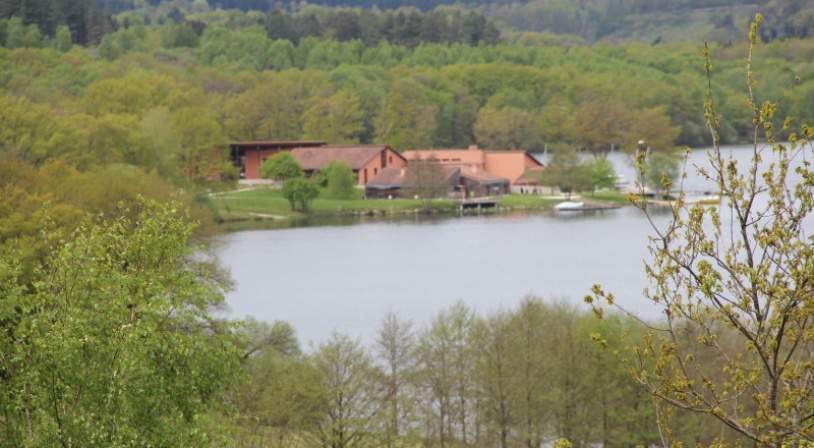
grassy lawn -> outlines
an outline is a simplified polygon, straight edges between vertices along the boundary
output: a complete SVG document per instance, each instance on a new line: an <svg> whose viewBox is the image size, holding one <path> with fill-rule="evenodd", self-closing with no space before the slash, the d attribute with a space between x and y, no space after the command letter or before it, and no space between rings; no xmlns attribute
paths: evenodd
<svg viewBox="0 0 814 448"><path fill-rule="evenodd" d="M582 199L589 201L601 202L617 204L622 206L631 205L628 197L628 193L617 191L599 191L601 192L589 193L585 193L581 195Z"/></svg>
<svg viewBox="0 0 814 448"><path fill-rule="evenodd" d="M501 207L520 209L544 209L549 207L562 201L562 200L555 197L534 195L509 194L501 197L498 202Z"/></svg>
<svg viewBox="0 0 814 448"><path fill-rule="evenodd" d="M225 221L240 219L257 218L261 215L271 215L282 218L301 217L302 213L291 211L287 200L283 198L279 190L266 188L224 194L211 198L221 216ZM357 191L354 198L343 200L326 198L324 192L311 203L310 214L336 214L344 212L376 211L381 212L392 212L419 209L426 205L424 201L411 199L376 199L364 200L361 191ZM453 210L457 207L454 200L433 200L427 204L431 209L440 210Z"/></svg>

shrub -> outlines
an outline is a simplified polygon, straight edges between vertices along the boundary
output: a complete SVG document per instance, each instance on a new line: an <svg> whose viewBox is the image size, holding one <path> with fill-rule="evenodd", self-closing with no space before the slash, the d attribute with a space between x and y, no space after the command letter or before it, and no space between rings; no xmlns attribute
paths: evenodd
<svg viewBox="0 0 814 448"><path fill-rule="evenodd" d="M318 196L319 190L316 184L302 177L296 177L286 181L282 189L282 194L288 201L292 210L307 211L312 200Z"/></svg>
<svg viewBox="0 0 814 448"><path fill-rule="evenodd" d="M304 173L298 162L293 157L289 152L281 152L264 161L261 167L261 177L284 182L296 178L302 177Z"/></svg>
<svg viewBox="0 0 814 448"><path fill-rule="evenodd" d="M337 199L350 199L353 195L356 183L356 176L350 166L344 162L338 161L333 161L324 169L327 181L326 184L329 197Z"/></svg>

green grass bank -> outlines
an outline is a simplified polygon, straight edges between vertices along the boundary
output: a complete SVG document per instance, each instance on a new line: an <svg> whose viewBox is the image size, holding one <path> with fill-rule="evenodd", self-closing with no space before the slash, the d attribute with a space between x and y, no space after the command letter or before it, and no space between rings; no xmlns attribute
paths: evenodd
<svg viewBox="0 0 814 448"><path fill-rule="evenodd" d="M224 223L258 220L289 220L303 218L309 216L378 216L418 214L453 214L459 212L459 202L451 199L437 199L428 201L402 198L394 199L364 199L361 191L357 191L353 198L347 199L330 199L324 191L312 202L308 213L295 212L291 210L288 202L277 189L262 187L215 194L211 198L219 222ZM498 200L498 206L494 213L524 210L531 211L549 210L554 205L562 201L563 197L512 194L501 196ZM583 195L580 200L593 203L612 205L624 205L628 203L627 195L619 192L606 191Z"/></svg>

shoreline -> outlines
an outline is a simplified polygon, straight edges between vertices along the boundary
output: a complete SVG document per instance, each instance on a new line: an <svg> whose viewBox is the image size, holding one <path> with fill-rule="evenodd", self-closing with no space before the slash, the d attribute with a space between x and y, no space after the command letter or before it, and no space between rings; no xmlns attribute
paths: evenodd
<svg viewBox="0 0 814 448"><path fill-rule="evenodd" d="M328 225L351 225L374 221L425 219L450 219L469 216L502 215L520 212L554 212L553 205L566 200L564 196L543 196L512 194L496 197L494 207L463 209L459 200L437 199L427 201L411 199L364 199L358 198L343 200L317 198L308 213L292 212L277 190L264 188L223 193L210 197L216 212L216 226L225 233L255 229L276 229ZM580 200L590 206L590 210L567 213L590 213L617 209L630 204L625 193L614 191L604 191L593 194L573 195L570 200Z"/></svg>

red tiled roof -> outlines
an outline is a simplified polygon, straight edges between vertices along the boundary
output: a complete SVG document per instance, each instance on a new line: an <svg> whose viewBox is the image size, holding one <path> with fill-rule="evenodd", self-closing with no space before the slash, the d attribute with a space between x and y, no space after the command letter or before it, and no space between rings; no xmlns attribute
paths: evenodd
<svg viewBox="0 0 814 448"><path fill-rule="evenodd" d="M291 151L292 155L305 171L314 171L322 168L332 161L342 161L348 164L354 170L362 169L367 163L382 152L390 147L386 145L336 145L332 146L327 146L296 148Z"/></svg>

